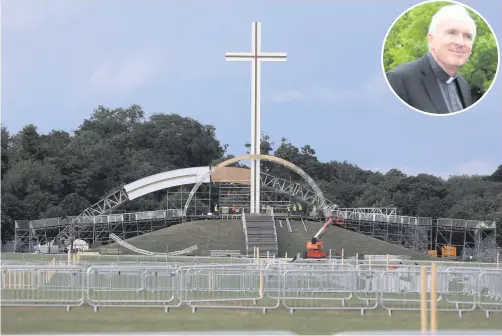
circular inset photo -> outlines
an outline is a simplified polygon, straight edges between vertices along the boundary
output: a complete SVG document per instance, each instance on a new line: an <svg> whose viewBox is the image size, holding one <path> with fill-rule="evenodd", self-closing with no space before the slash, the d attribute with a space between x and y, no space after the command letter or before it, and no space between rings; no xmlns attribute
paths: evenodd
<svg viewBox="0 0 502 336"><path fill-rule="evenodd" d="M499 67L500 56L498 43L495 34L487 21L473 9L459 2L453 1L426 1L411 7L397 18L387 32L382 50L382 67L389 87L400 100L414 110L430 115L447 116L463 112L471 108L479 102L488 94L496 79Z"/></svg>

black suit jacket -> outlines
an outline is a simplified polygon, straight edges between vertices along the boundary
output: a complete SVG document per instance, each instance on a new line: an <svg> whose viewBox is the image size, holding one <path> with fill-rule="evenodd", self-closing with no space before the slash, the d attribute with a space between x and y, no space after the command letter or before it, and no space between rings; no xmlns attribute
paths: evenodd
<svg viewBox="0 0 502 336"><path fill-rule="evenodd" d="M395 93L404 101L409 105L421 111L436 114L445 114L449 113L447 106L427 55L419 59L399 66L386 73L387 78ZM458 90L464 109L472 105L472 98L470 86L459 73L457 76Z"/></svg>

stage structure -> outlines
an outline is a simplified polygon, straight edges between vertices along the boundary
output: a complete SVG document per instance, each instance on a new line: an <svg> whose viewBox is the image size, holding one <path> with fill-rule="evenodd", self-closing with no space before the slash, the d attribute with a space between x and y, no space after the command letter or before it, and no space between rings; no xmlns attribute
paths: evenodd
<svg viewBox="0 0 502 336"><path fill-rule="evenodd" d="M94 216L86 219L85 225L74 228L76 239L81 239L87 242L91 247L95 247L113 242L110 238L110 234L115 234L123 239L126 239L161 229L165 228L171 225L181 223L181 217L171 217L172 212L164 210L142 212L113 214ZM15 252L30 252L35 250L35 246L39 244L44 245L54 240L68 229L72 222L78 216L68 216L64 218L51 218L27 221L29 220L15 221ZM59 245L56 240L55 245Z"/></svg>
<svg viewBox="0 0 502 336"><path fill-rule="evenodd" d="M381 209L339 209L346 217L344 228L363 234L397 245L412 249L423 253L434 254L442 258L456 260L486 262L492 262L496 261L497 247L496 240L497 234L495 221L484 221L443 218L435 219L424 217L399 216L394 213L381 213ZM448 256L447 251L454 251Z"/></svg>
<svg viewBox="0 0 502 336"><path fill-rule="evenodd" d="M261 62L269 61L276 62L286 61L287 53L271 52L262 52L261 47L261 22L253 22L252 27L251 52L234 52L226 53L226 61L251 61L251 147L250 154L260 154L261 130ZM260 163L260 159L251 159L250 203L251 213L259 213L261 209L260 177L261 168Z"/></svg>
<svg viewBox="0 0 502 336"><path fill-rule="evenodd" d="M71 232L75 234L74 238L83 239L92 247L110 243L110 233L124 239L164 228L187 219L182 217L183 211L191 191L201 176L210 171L211 167L200 167L201 169L181 169L150 176L127 185L128 193L125 187L110 195L83 212L80 216L73 217L44 219L28 221L15 221L15 251L20 252L32 252L37 244L44 244L56 238L63 239ZM397 216L395 208L361 208L353 209L335 208L345 219L344 228L424 253L435 250L439 256L445 246L454 247L455 253L447 259L456 259L492 262L496 259L496 223L491 221L471 221L455 219L435 219L419 217ZM201 214L210 210L209 202L218 202L219 211L237 204L240 199L245 212L250 211L245 192L249 191L250 169L226 167L211 175L210 182L201 186L200 194L194 194L188 208L189 220L215 218ZM275 218L280 219L295 217L285 211L290 199L296 203L302 203L306 210L318 197L315 191L304 185L261 173L262 199L271 199L270 206L274 208ZM168 186L167 193L176 188L184 188L171 193L179 198L169 197L170 208L165 210L130 213L116 213L116 207L131 198L135 198L164 188ZM316 216L302 216L311 220L324 221L324 214ZM327 207L332 207L332 203L326 200Z"/></svg>
<svg viewBox="0 0 502 336"><path fill-rule="evenodd" d="M441 251L443 246L453 246L456 250L455 256L441 256L448 259L469 261L471 256L473 261L484 262L494 262L496 257L496 227L494 222L440 218L436 219L420 217L398 216L395 208L358 208L354 209L338 208L338 210L346 219L344 228L397 245L412 249L426 254L429 250ZM164 228L172 224L180 223L181 217L176 218L170 217L177 212L163 210L146 212L126 213L118 215L97 216L93 218L93 224L80 233L80 238L85 240L92 245L98 245L111 243L109 236L112 232L123 239ZM15 238L16 252L32 252L37 244L49 242L70 223L73 217L66 219L55 218L27 221L16 221ZM275 219L283 219L289 216L287 212L275 212ZM325 217L303 216L311 220L317 220L322 223ZM197 217L204 220L208 217Z"/></svg>
<svg viewBox="0 0 502 336"><path fill-rule="evenodd" d="M211 182L203 185L196 191L187 208L187 216L202 216L210 213L215 215L215 206L217 206L219 214L230 214L232 209L236 209L240 213L250 213L250 197L251 193L250 180L250 168L221 167L216 173L211 176ZM262 214L269 206L277 212L286 212L288 207L292 208L293 204L301 204L306 212L313 209L310 203L317 194L303 181L294 181L277 177L261 172L260 181L260 194ZM174 215L180 216L192 190L194 185L183 185L177 187L173 187L166 190L166 199L167 209ZM333 204L327 200L327 204Z"/></svg>
<svg viewBox="0 0 502 336"><path fill-rule="evenodd" d="M210 180L215 176L223 169L233 169L229 165L242 161L249 160L254 160L258 159L275 163L299 175L300 178L310 187L313 192L309 198L308 201L312 207L316 207L325 217L332 216L338 207L335 203L328 203L320 189L312 178L299 167L292 163L281 158L270 155L260 154L249 154L230 158L220 163L215 167L213 167L202 175L198 176L189 196L185 204L183 214L186 215L193 198L200 187L205 181ZM251 212L253 215L253 210L251 207Z"/></svg>
<svg viewBox="0 0 502 336"><path fill-rule="evenodd" d="M241 200L243 189L237 192L233 190L238 185L249 189L250 169L230 167L220 170L213 176L204 178L204 184L199 192L192 196L188 209L184 208L189 190L212 168L208 166L174 170L146 177L126 185L86 209L78 216L63 218L55 218L16 222L15 237L17 251L32 251L35 245L44 244L54 239L65 247L70 246L73 239L84 239L90 246L110 243L109 235L113 233L124 239L160 229L178 223L182 220L183 211L187 211L183 220L193 220L207 217L207 213L212 212L214 206L231 208L235 202ZM277 178L264 173L260 180L263 186L262 197L270 201L266 204L281 209L288 207L285 199L304 204L305 208L320 200L319 193L312 190L306 185ZM126 202L159 190L166 190L166 210L132 213L118 213L117 208ZM249 203L242 202L242 211L249 212ZM216 189L216 196L211 190Z"/></svg>

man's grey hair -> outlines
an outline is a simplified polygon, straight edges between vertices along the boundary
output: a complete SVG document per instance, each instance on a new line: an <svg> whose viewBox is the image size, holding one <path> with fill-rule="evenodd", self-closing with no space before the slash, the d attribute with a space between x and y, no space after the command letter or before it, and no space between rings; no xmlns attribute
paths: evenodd
<svg viewBox="0 0 502 336"><path fill-rule="evenodd" d="M473 37L472 35L473 41L476 35L476 26L475 22L469 13L467 9L463 6L458 4L448 5L443 7L433 15L429 28L429 33L433 35L437 32L437 27L443 20L448 19L461 20L465 20L469 21L472 25L473 29Z"/></svg>

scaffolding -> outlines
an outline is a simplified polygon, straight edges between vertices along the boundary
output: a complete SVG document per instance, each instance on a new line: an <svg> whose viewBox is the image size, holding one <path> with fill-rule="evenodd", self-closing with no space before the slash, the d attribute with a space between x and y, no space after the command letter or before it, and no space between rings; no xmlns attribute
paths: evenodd
<svg viewBox="0 0 502 336"><path fill-rule="evenodd" d="M19 252L28 252L33 251L33 245L34 241L36 241L32 233L30 226L30 220L19 220L15 222L15 232L14 251Z"/></svg>
<svg viewBox="0 0 502 336"><path fill-rule="evenodd" d="M340 209L345 217L345 228L365 235L426 254L428 250L428 246L432 240L431 232L432 222L432 218L401 216L397 216L395 208L362 208L360 209Z"/></svg>
<svg viewBox="0 0 502 336"><path fill-rule="evenodd" d="M397 245L418 251L425 254L434 250L439 257L457 260L488 262L495 262L497 250L496 239L496 226L495 222L440 218L436 220L422 217L397 216L394 208L367 208L345 209L341 208L337 210L345 217L344 228L363 234ZM182 222L181 209L164 210L104 215L86 218L86 224L76 229L76 238L84 240L92 247L111 243L110 234L114 233L122 239L126 239L161 229ZM71 223L74 217L69 216L62 218L53 218L37 220L19 220L15 222L15 252L32 252L38 244L46 244L50 242L64 229ZM442 255L443 247L453 247L455 252L450 255ZM193 220L207 218L207 216L193 216ZM185 194L189 193L189 188L185 188ZM275 218L280 218L281 214L277 213Z"/></svg>
<svg viewBox="0 0 502 336"><path fill-rule="evenodd" d="M427 217L415 217L379 214L377 210L347 209L343 211L346 219L345 228L359 233L426 254L431 254L443 258L455 260L486 262L495 262L497 250L496 239L496 223L492 221L485 221L454 219L444 218L434 219ZM444 248L448 248L450 252L446 256L443 252Z"/></svg>
<svg viewBox="0 0 502 336"><path fill-rule="evenodd" d="M213 213L217 205L219 213L228 213L233 206L241 212L243 211L249 213L250 205L250 186L243 181L232 181L230 182L220 182L203 185L198 189L191 200L187 210L187 216L203 216ZM278 190L262 184L261 195L263 209L269 206L275 209L285 209L290 203L292 199L298 202L304 202L286 191ZM181 214L194 184L190 184L166 189L166 205L168 210ZM263 180L267 180L266 176Z"/></svg>
<svg viewBox="0 0 502 336"><path fill-rule="evenodd" d="M218 198L217 203L221 209L222 213L227 213L231 208L235 207L237 212L242 212L249 213L250 209L250 195L251 189L249 185L246 185L237 182L233 183L220 183L216 186L218 190L217 194ZM291 193L282 192L265 187L262 186L260 193L261 197L261 208L262 212L265 212L266 208L270 207L277 210L275 211L285 211L292 201L301 202L303 203L304 201L292 196Z"/></svg>
<svg viewBox="0 0 502 336"><path fill-rule="evenodd" d="M184 207L194 185L187 184L165 189L165 210L131 213L117 213L116 208L128 201L127 194L123 188L118 189L82 212L80 215L27 221L17 221L15 232L16 251L33 251L35 245L44 244L55 240L55 244L67 246L74 239L82 239L92 246L110 243L110 234L117 234L121 239L125 239L164 228L174 223L182 221ZM227 181L220 183L212 183L201 185L191 199L185 220L191 220L203 218L212 213L216 205L226 211L233 206L239 206L244 211L249 211L249 184L238 181ZM314 193L304 186L294 182L280 179L262 172L262 196L264 206L270 206L280 209L285 208L293 199L307 203Z"/></svg>
<svg viewBox="0 0 502 336"><path fill-rule="evenodd" d="M202 185L195 194L187 211L187 216L203 216L211 213L215 197L213 187L210 185ZM166 189L166 209L174 215L181 217L182 216L183 208L193 187L193 184L187 184Z"/></svg>
<svg viewBox="0 0 502 336"><path fill-rule="evenodd" d="M161 210L142 212L104 215L87 218L84 225L75 228L75 239L81 239L87 242L91 248L113 242L110 238L110 234L114 233L122 239L126 239L161 229L181 222L180 216L174 216L172 211ZM54 218L26 221L15 221L15 252L31 252L35 251L35 246L39 245L44 245L54 240L58 235L62 231L70 225L76 216L69 216L61 218ZM54 241L55 245L59 245L60 242Z"/></svg>
<svg viewBox="0 0 502 336"><path fill-rule="evenodd" d="M250 209L250 194L251 190L248 179L242 180L237 179L231 180L227 179L223 182L213 182L200 186L190 201L187 210L187 214L198 213L196 209L203 209L207 207L209 214L213 212L217 204L220 213L228 213L229 209L235 207L239 213L249 213ZM292 206L292 204L301 204L305 211L311 210L312 205L316 200L317 195L305 182L281 178L262 172L260 176L261 187L260 191L261 207L262 213L269 207L273 208L276 213L287 212L287 208ZM169 203L169 207L180 209L180 204L185 204L181 201L187 199L193 185L188 186L183 186L183 190L176 203ZM332 202L325 200L329 206ZM207 204L211 204L210 208Z"/></svg>
<svg viewBox="0 0 502 336"><path fill-rule="evenodd" d="M424 217L397 216L396 208L368 208L346 209L337 209L345 218L345 228L363 234L397 245L424 253L434 254L444 258L490 262L496 259L496 222L441 218L436 220ZM112 211L116 207L128 200L122 189L116 191L91 207L78 216L35 220L20 220L15 222L15 252L32 252L37 244L48 244L57 237L63 239L71 237L84 240L92 247L110 243L110 234L115 234L122 239L126 239L164 228L183 221L183 211L194 185L183 185L166 189L165 210L130 213L101 214ZM187 208L187 216L184 220L194 220L208 218L208 214L214 215L214 206L218 206L220 215L226 213L234 206L238 212L249 212L250 202L250 187L247 180L227 180L223 182L213 182L199 186ZM293 204L301 204L304 208L303 213L308 213L317 196L315 192L300 182L277 177L261 172L261 199L263 208L272 207L276 218L292 215L286 209ZM450 248L447 256L442 253L445 247ZM315 215L306 217L315 219ZM328 205L333 203L326 200ZM55 241L56 246L61 242Z"/></svg>
<svg viewBox="0 0 502 336"><path fill-rule="evenodd" d="M472 260L487 262L492 262L496 259L497 247L496 239L497 235L496 230L496 221L490 221L466 220L461 219L441 218L436 221L433 231L434 240L431 245L431 249L437 251L438 255L442 254L442 247L447 246L452 247L455 254L441 257L467 261Z"/></svg>

